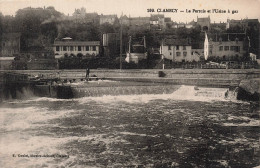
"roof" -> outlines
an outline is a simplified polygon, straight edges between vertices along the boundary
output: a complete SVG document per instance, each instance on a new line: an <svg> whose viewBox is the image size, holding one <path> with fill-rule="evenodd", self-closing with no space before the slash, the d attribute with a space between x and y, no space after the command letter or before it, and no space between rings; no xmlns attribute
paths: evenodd
<svg viewBox="0 0 260 168"><path fill-rule="evenodd" d="M71 44L71 46L78 45L100 45L100 41L54 41L54 46L61 45L66 45L70 46Z"/></svg>
<svg viewBox="0 0 260 168"><path fill-rule="evenodd" d="M119 17L123 19L127 19L129 18L125 15L123 16Z"/></svg>
<svg viewBox="0 0 260 168"><path fill-rule="evenodd" d="M131 20L150 20L150 17L131 17L133 18L128 18Z"/></svg>
<svg viewBox="0 0 260 168"><path fill-rule="evenodd" d="M171 18L170 17L166 17L164 21L167 22L171 22Z"/></svg>
<svg viewBox="0 0 260 168"><path fill-rule="evenodd" d="M164 18L164 15L162 14L159 14L155 15L151 15L150 20L151 21L158 21L160 17L161 18Z"/></svg>
<svg viewBox="0 0 260 168"><path fill-rule="evenodd" d="M197 18L197 22L205 22L210 21L210 18L208 17L204 18Z"/></svg>
<svg viewBox="0 0 260 168"><path fill-rule="evenodd" d="M116 18L118 16L116 15L100 15L100 18Z"/></svg>
<svg viewBox="0 0 260 168"><path fill-rule="evenodd" d="M230 23L242 23L242 20L232 20L234 19L230 20Z"/></svg>
<svg viewBox="0 0 260 168"><path fill-rule="evenodd" d="M244 19L244 22L255 22L259 23L258 19Z"/></svg>
<svg viewBox="0 0 260 168"><path fill-rule="evenodd" d="M175 46L179 45L186 46L191 46L191 44L189 44L187 39L164 39L163 44L164 45L171 45Z"/></svg>

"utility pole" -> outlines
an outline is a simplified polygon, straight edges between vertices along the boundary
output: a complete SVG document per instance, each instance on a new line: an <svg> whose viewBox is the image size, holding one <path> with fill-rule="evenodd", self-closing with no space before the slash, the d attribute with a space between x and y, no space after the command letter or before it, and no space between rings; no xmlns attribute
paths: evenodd
<svg viewBox="0 0 260 168"><path fill-rule="evenodd" d="M122 16L121 14L120 23L120 71L122 68Z"/></svg>

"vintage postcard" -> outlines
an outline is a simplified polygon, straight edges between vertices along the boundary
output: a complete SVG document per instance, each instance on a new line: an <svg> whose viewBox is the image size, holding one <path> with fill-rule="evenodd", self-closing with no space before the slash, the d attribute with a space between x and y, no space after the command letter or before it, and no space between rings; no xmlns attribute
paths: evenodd
<svg viewBox="0 0 260 168"><path fill-rule="evenodd" d="M195 168L260 168L260 111L259 107L260 97L260 0L51 0L0 0L0 168L29 168L54 167L65 168L69 167L82 168Z"/></svg>

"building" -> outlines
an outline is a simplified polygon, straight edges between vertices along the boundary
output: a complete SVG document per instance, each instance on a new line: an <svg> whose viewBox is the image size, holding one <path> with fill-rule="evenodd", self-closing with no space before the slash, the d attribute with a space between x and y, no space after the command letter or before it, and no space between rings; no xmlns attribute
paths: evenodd
<svg viewBox="0 0 260 168"><path fill-rule="evenodd" d="M157 30L161 30L165 29L166 25L165 24L165 18L163 14L158 14L154 15L151 15L150 19L150 23L151 29Z"/></svg>
<svg viewBox="0 0 260 168"><path fill-rule="evenodd" d="M244 41L240 41L237 40L233 41L209 41L209 53L209 57L218 57L224 59L222 60L227 60L231 59L244 57L244 56L247 52Z"/></svg>
<svg viewBox="0 0 260 168"><path fill-rule="evenodd" d="M123 16L121 16L120 19L120 23L123 25L129 26L130 24L130 19L125 15Z"/></svg>
<svg viewBox="0 0 260 168"><path fill-rule="evenodd" d="M20 40L21 34L19 33L6 33L2 35L1 50L1 56L4 57L15 57L13 56L20 53Z"/></svg>
<svg viewBox="0 0 260 168"><path fill-rule="evenodd" d="M76 18L80 19L84 19L86 15L86 9L82 7L81 9L75 9L74 13L72 14L73 18L78 19Z"/></svg>
<svg viewBox="0 0 260 168"><path fill-rule="evenodd" d="M66 19L71 20L75 23L90 23L99 24L100 20L99 22L99 16L96 12L92 13L86 13L86 9L84 8L80 8L82 9L75 9L74 13Z"/></svg>
<svg viewBox="0 0 260 168"><path fill-rule="evenodd" d="M206 32L205 34L204 47L204 56L205 60L207 60L209 55L209 42L208 37ZM212 49L212 47L210 48ZM212 54L212 50L211 51Z"/></svg>
<svg viewBox="0 0 260 168"><path fill-rule="evenodd" d="M133 44L131 37L130 35L129 43L128 52L126 54L126 62L131 63L129 62L139 63L139 61L146 59L147 59L146 42L145 37L143 37L141 42L136 42Z"/></svg>
<svg viewBox="0 0 260 168"><path fill-rule="evenodd" d="M172 28L182 28L180 27L187 28L192 28L193 26L193 25L189 23L184 23L182 22L176 23L177 22L173 23Z"/></svg>
<svg viewBox="0 0 260 168"><path fill-rule="evenodd" d="M238 27L244 30L251 29L258 30L259 28L259 23L258 19L240 19L242 20L227 19L226 25L226 29L237 27Z"/></svg>
<svg viewBox="0 0 260 168"><path fill-rule="evenodd" d="M100 47L100 41L72 41L72 39L70 38L64 38L63 40L59 41L54 41L53 50L55 54L55 58L60 58L65 56L63 55L69 55L67 56L73 55L78 56L79 54L83 56L90 57L99 55Z"/></svg>
<svg viewBox="0 0 260 168"><path fill-rule="evenodd" d="M165 19L164 17L164 26L163 27L164 29L169 28L172 26L172 22L170 17L166 17Z"/></svg>
<svg viewBox="0 0 260 168"><path fill-rule="evenodd" d="M104 14L100 15L100 24L108 23L109 24L113 24L118 20L117 15L102 15Z"/></svg>
<svg viewBox="0 0 260 168"><path fill-rule="evenodd" d="M188 39L164 39L161 46L161 53L164 57L165 58L173 61L174 62L184 62L199 61L200 57L196 54L192 54L192 47Z"/></svg>
<svg viewBox="0 0 260 168"><path fill-rule="evenodd" d="M206 31L210 30L210 25L211 23L209 15L208 17L202 18L198 18L197 16L197 25L201 26L201 31Z"/></svg>
<svg viewBox="0 0 260 168"><path fill-rule="evenodd" d="M149 27L150 19L149 17L131 17L133 18L129 18L130 26L139 26L148 25Z"/></svg>
<svg viewBox="0 0 260 168"><path fill-rule="evenodd" d="M28 48L27 51L21 51L21 53L15 57L12 66L13 69L24 70L45 70L56 69L57 67L57 62L55 59L53 51L50 51L46 49L43 47L31 46L33 47Z"/></svg>
<svg viewBox="0 0 260 168"><path fill-rule="evenodd" d="M107 57L115 57L119 55L120 51L120 40L119 33L105 33L107 34L103 34L103 40L104 56Z"/></svg>

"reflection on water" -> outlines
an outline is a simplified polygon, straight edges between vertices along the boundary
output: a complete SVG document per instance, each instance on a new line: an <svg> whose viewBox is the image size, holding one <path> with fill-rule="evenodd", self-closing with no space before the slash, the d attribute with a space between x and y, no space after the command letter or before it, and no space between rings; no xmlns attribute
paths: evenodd
<svg viewBox="0 0 260 168"><path fill-rule="evenodd" d="M39 98L23 100L15 100L3 102L0 108L0 150L0 167L139 167L252 167L259 166L260 147L259 130L259 107L253 106L249 103L225 99L226 89L208 88L200 88L196 90L190 86L181 86L178 90L172 93L157 94L121 95L114 96L86 97L67 100L47 98ZM43 157L29 157L33 154Z"/></svg>

